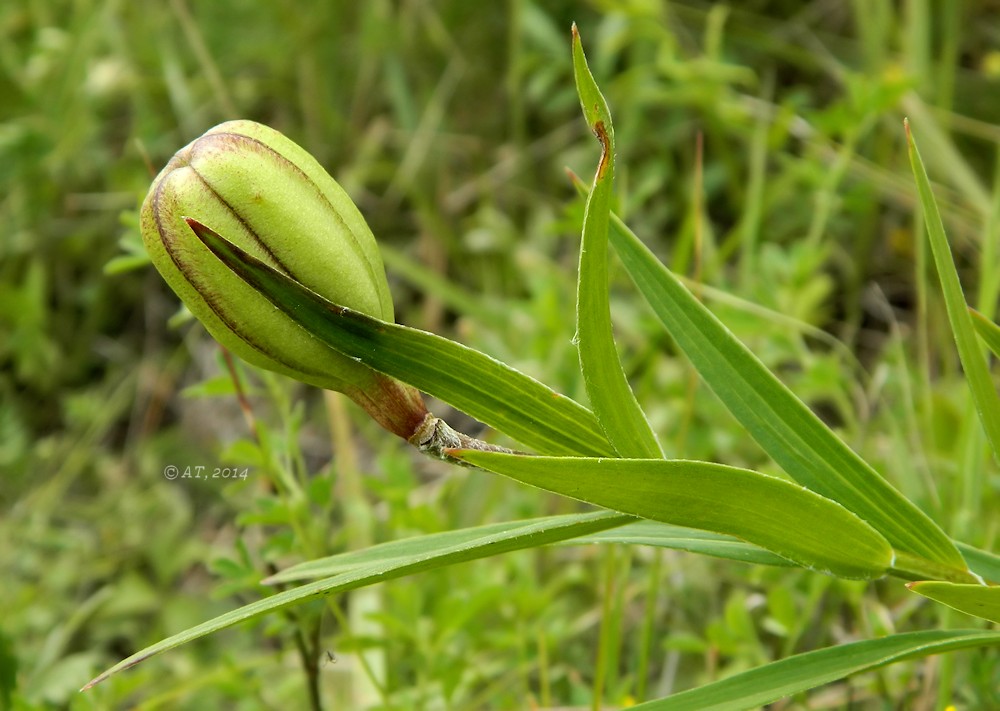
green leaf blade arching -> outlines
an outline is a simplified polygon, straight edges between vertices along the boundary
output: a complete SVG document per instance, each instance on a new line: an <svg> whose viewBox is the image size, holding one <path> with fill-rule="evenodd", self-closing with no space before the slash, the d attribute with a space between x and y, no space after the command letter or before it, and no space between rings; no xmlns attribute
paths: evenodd
<svg viewBox="0 0 1000 711"><path fill-rule="evenodd" d="M949 319L961 361L979 418L996 459L1000 462L1000 399L993 384L981 347L975 335L975 330L964 295L942 221L923 162L907 121L905 122L909 158L917 186L919 199L927 227L927 232Z"/></svg>
<svg viewBox="0 0 1000 711"><path fill-rule="evenodd" d="M577 88L585 118L601 145L601 155L591 191L585 207L578 276L576 338L582 374L590 402L596 417L620 456L647 458L662 457L662 451L627 381L614 341L610 314L608 274L608 229L614 170L614 131L608 107L588 67L579 34L573 25L573 62Z"/></svg>
<svg viewBox="0 0 1000 711"><path fill-rule="evenodd" d="M835 435L818 417L761 363L655 256L616 216L612 221L611 241L631 278L678 346L683 350L706 383L759 444L793 479L819 494L840 503L876 528L896 549L931 562L951 579L970 581L966 563L952 541L924 512L903 496Z"/></svg>
<svg viewBox="0 0 1000 711"><path fill-rule="evenodd" d="M365 551L358 553L349 571L276 594L232 611L165 639L132 655L110 668L88 683L83 689L92 687L116 673L140 663L151 657L213 633L317 597L351 590L421 572L512 551L535 547L619 526L632 521L632 517L603 512L551 517L496 525L490 529L463 537L459 531L454 540L444 540L431 536L408 541L397 549L398 555L388 555L374 547L365 560Z"/></svg>
<svg viewBox="0 0 1000 711"><path fill-rule="evenodd" d="M880 639L848 643L833 647L791 656L694 689L631 707L637 711L745 711L856 674L879 668L897 662L959 650L1000 644L1000 632L986 632L975 630L935 630L897 634Z"/></svg>
<svg viewBox="0 0 1000 711"><path fill-rule="evenodd" d="M512 544L528 547L566 540L607 530L634 521L631 517L599 513L561 515L508 522L503 522L400 539L372 546L359 551L353 551L306 562L281 571L266 579L264 583L288 583L332 577L367 565L397 561L422 555L429 551L472 551L491 546L502 552L507 549L500 547Z"/></svg>
<svg viewBox="0 0 1000 711"><path fill-rule="evenodd" d="M893 563L893 551L885 539L873 528L839 504L792 483L752 471L705 462L655 459L643 460L520 456L468 450L451 450L452 455L471 464L539 488L641 518L734 536L806 567L842 577L865 579L882 577Z"/></svg>
<svg viewBox="0 0 1000 711"><path fill-rule="evenodd" d="M936 581L921 581L906 584L911 591L969 615L1000 624L1000 586L990 586L970 584L959 584Z"/></svg>
<svg viewBox="0 0 1000 711"><path fill-rule="evenodd" d="M271 268L205 226L194 222L191 227L220 260L318 339L339 352L436 397L531 448L545 453L607 455L614 453L594 415L583 406L489 356L436 335L373 318L332 303Z"/></svg>

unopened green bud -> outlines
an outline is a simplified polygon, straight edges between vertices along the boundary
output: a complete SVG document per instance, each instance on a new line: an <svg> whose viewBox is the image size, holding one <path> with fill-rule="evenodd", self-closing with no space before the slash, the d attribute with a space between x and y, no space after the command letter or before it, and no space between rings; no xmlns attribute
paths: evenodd
<svg viewBox="0 0 1000 711"><path fill-rule="evenodd" d="M345 392L385 427L402 437L409 438L427 415L419 392L334 351L314 337L223 264L197 237L184 218L196 220L277 270L333 302L389 322L393 319L393 308L377 244L362 215L346 193L309 153L279 132L251 121L230 121L212 129L180 150L155 179L141 209L141 229L144 242L156 268L193 314L223 346L250 363L320 387Z"/></svg>

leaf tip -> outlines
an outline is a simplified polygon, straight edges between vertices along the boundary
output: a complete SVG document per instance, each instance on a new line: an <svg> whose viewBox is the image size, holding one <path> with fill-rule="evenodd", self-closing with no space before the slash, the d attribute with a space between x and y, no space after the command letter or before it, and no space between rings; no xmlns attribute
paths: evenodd
<svg viewBox="0 0 1000 711"><path fill-rule="evenodd" d="M218 235L209 227L195 218L183 216L181 218L202 242L206 243L207 238L218 237Z"/></svg>
<svg viewBox="0 0 1000 711"><path fill-rule="evenodd" d="M90 681L83 686L79 690L80 693L85 692L104 680L106 678L106 674L101 674Z"/></svg>
<svg viewBox="0 0 1000 711"><path fill-rule="evenodd" d="M610 164L612 153L611 139L607 129L603 120L597 120L594 125L593 130L601 145L602 150L597 173L597 180L602 180ZM599 111L596 106L595 112Z"/></svg>

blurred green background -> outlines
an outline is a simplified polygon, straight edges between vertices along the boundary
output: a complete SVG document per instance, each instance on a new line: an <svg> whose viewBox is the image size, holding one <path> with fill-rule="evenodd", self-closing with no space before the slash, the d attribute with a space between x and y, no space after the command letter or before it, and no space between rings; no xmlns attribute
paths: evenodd
<svg viewBox="0 0 1000 711"><path fill-rule="evenodd" d="M257 424L309 496L304 502L270 490L219 350L198 324L174 318L179 303L143 257L136 212L151 179L176 150L217 122L240 117L268 123L307 147L352 194L383 246L400 322L457 338L583 400L572 342L575 268L582 209L563 168L590 176L599 152L581 117L570 66L569 27L574 20L616 121L619 214L673 269L706 282L706 300L735 332L859 451L953 534L974 545L996 548L999 480L975 422L925 254L903 141L902 117L909 116L937 190L970 301L992 316L997 300L1000 7L992 1L743 2L568 1L168 2L9 0L0 7L0 592L0 709L305 708L296 617L238 628L156 658L81 695L76 690L102 669L147 644L267 593L256 582L272 569L315 556L426 532L570 510L576 505L486 475L422 460L338 399L242 368ZM321 675L328 708L517 709L590 705L601 620L619 640L604 698L615 707L682 689L799 651L903 629L976 624L920 601L892 581L866 585L784 570L756 568L675 553L563 547L515 554L387 584L371 596L348 595L323 614ZM613 273L613 310L626 369L669 454L777 471L690 372L619 270ZM1000 708L997 653L982 651L897 666L791 700L775 708ZM246 481L166 480L166 465L248 468ZM439 404L431 409L473 434L477 426Z"/></svg>

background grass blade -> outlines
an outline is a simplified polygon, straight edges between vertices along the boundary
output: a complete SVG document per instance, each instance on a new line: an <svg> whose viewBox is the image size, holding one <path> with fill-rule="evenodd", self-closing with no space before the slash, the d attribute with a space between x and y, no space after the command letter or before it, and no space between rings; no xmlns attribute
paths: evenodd
<svg viewBox="0 0 1000 711"><path fill-rule="evenodd" d="M518 522L467 540L449 541L432 536L412 540L406 544L407 552L390 559L375 552L367 565L361 565L348 572L285 591L239 608L165 639L128 657L90 681L83 689L90 688L118 672L138 664L155 655L232 626L320 596L354 589L424 571L512 551L535 547L618 526L631 521L631 517L605 512L598 512Z"/></svg>
<svg viewBox="0 0 1000 711"><path fill-rule="evenodd" d="M622 222L614 217L611 241L632 279L679 347L684 351L707 384L760 445L793 478L810 489L844 505L882 533L896 549L933 562L940 569L933 575L968 581L967 566L952 542L928 516L904 497L843 442L824 423L759 361L705 306L701 304Z"/></svg>
<svg viewBox="0 0 1000 711"><path fill-rule="evenodd" d="M929 242L941 285L947 311L963 368L981 422L996 458L1000 461L1000 403L979 343L975 335L973 323L952 256L942 221L923 162L907 121L905 125L910 163L916 181L919 199L926 223Z"/></svg>
<svg viewBox="0 0 1000 711"><path fill-rule="evenodd" d="M873 528L839 504L792 483L748 470L699 461L537 457L451 449L455 456L474 465L542 489L643 518L736 536L805 567L843 577L865 579L881 577L892 563L893 553L887 541Z"/></svg>
<svg viewBox="0 0 1000 711"><path fill-rule="evenodd" d="M973 325L983 341L996 356L1000 358L1000 326L999 326L979 312L973 309L969 309Z"/></svg>
<svg viewBox="0 0 1000 711"><path fill-rule="evenodd" d="M316 337L336 350L377 370L439 398L529 447L544 453L610 455L613 451L597 421L589 410L524 374L484 354L434 334L382 321L334 304L274 270L206 227L200 226L196 232L202 240L223 262Z"/></svg>
<svg viewBox="0 0 1000 711"><path fill-rule="evenodd" d="M970 584L959 584L935 581L921 581L906 584L911 591L946 605L961 612L996 623L1000 623L1000 586L989 586Z"/></svg>
<svg viewBox="0 0 1000 711"><path fill-rule="evenodd" d="M824 684L900 661L969 648L1000 644L1000 632L986 632L975 630L942 630L898 634L880 639L849 643L785 658L701 687L632 707L636 711L740 711L757 707Z"/></svg>
<svg viewBox="0 0 1000 711"><path fill-rule="evenodd" d="M580 254L577 295L577 344L582 372L590 403L608 438L621 456L640 458L662 457L662 451L627 381L614 341L610 314L608 275L608 227L614 170L614 133L609 110L588 67L579 34L573 25L573 64L577 87L585 118L601 144L601 156L585 209Z"/></svg>
<svg viewBox="0 0 1000 711"><path fill-rule="evenodd" d="M791 561L759 547L729 536L655 521L644 520L567 541L567 545L611 544L652 546L673 549L747 563L787 567L794 565Z"/></svg>
<svg viewBox="0 0 1000 711"><path fill-rule="evenodd" d="M984 580L992 582L1000 582L1000 558L997 554L979 549L958 541L957 545L963 556L968 562L970 570L983 578Z"/></svg>

